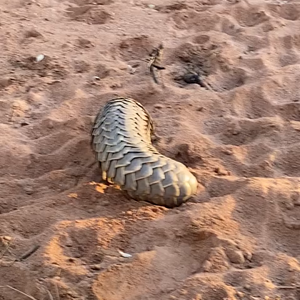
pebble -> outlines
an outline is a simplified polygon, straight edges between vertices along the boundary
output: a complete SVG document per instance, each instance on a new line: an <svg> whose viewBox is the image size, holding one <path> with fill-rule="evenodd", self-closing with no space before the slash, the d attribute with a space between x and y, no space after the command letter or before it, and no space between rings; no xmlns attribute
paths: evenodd
<svg viewBox="0 0 300 300"><path fill-rule="evenodd" d="M70 257L68 260L70 262L75 262L76 261L75 258Z"/></svg>
<svg viewBox="0 0 300 300"><path fill-rule="evenodd" d="M161 109L165 107L161 104L156 104L155 103L154 108L159 109Z"/></svg>
<svg viewBox="0 0 300 300"><path fill-rule="evenodd" d="M246 250L244 253L244 257L249 261L251 261L252 257L252 253L251 252Z"/></svg>
<svg viewBox="0 0 300 300"><path fill-rule="evenodd" d="M251 291L251 286L248 284L247 283L244 287L245 290L250 291Z"/></svg>
<svg viewBox="0 0 300 300"><path fill-rule="evenodd" d="M33 194L34 190L31 186L27 186L23 188L26 194L29 195Z"/></svg>
<svg viewBox="0 0 300 300"><path fill-rule="evenodd" d="M43 54L39 54L41 55L36 56L36 62L38 62L42 61L45 57Z"/></svg>
<svg viewBox="0 0 300 300"><path fill-rule="evenodd" d="M27 38L31 38L31 37L33 38L42 37L42 34L36 30L34 29L32 29L25 32L25 37Z"/></svg>
<svg viewBox="0 0 300 300"><path fill-rule="evenodd" d="M187 73L183 75L183 78L184 82L188 83L189 84L200 84L201 82L200 78L198 74L191 73Z"/></svg>
<svg viewBox="0 0 300 300"><path fill-rule="evenodd" d="M101 270L102 268L100 264L94 264L96 265L91 265L90 269L91 268L93 270Z"/></svg>
<svg viewBox="0 0 300 300"><path fill-rule="evenodd" d="M212 263L208 260L207 260L203 263L202 267L204 272L209 272L212 266Z"/></svg>
<svg viewBox="0 0 300 300"><path fill-rule="evenodd" d="M130 74L134 74L136 71L137 70L133 67L129 65L127 67L128 71Z"/></svg>
<svg viewBox="0 0 300 300"><path fill-rule="evenodd" d="M222 152L227 155L232 155L233 154L232 150L228 149L224 149Z"/></svg>
<svg viewBox="0 0 300 300"><path fill-rule="evenodd" d="M68 247L72 247L73 246L73 242L71 238L67 237L66 240L65 245Z"/></svg>
<svg viewBox="0 0 300 300"><path fill-rule="evenodd" d="M228 174L230 173L222 168L218 167L214 169L216 170L215 171L218 175L223 176L230 175Z"/></svg>
<svg viewBox="0 0 300 300"><path fill-rule="evenodd" d="M226 254L228 258L232 263L241 264L245 263L245 259L242 251L238 250L226 249Z"/></svg>

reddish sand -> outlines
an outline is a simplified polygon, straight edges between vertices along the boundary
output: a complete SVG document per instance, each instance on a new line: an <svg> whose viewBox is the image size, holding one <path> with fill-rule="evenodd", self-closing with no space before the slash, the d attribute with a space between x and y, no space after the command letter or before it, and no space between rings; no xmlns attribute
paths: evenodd
<svg viewBox="0 0 300 300"><path fill-rule="evenodd" d="M300 51L300 3L296 1L191 0L179 2L175 0L69 0L0 0L0 7L0 196L0 299L19 300L28 299L21 291L37 299L134 300L250 300L267 299L300 300ZM126 198L119 189L101 184L94 155L90 146L90 134L94 117L105 102L115 96L130 96L144 104L154 119L157 134L162 138L154 143L161 153L186 164L196 176L200 184L198 195L179 208L169 209ZM153 48L162 42L165 46L162 75L164 86L153 82L145 61ZM213 89L206 89L196 84L185 84L178 79L191 66L200 72ZM24 255L36 245L41 245L32 255ZM41 54L45 56L39 63L34 59ZM119 250L133 256L123 258ZM13 263L14 258L24 258Z"/></svg>

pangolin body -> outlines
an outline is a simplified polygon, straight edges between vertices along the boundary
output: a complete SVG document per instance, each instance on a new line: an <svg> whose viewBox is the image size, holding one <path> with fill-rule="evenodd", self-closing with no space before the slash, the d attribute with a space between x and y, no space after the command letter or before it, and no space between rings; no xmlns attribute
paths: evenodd
<svg viewBox="0 0 300 300"><path fill-rule="evenodd" d="M119 185L121 189L127 192L129 196L137 200L143 200L151 203L169 207L174 207L180 205L196 193L198 184L196 179L183 164L165 156L159 153L151 143L151 136L154 130L153 122L149 114L143 106L138 102L131 98L117 98L109 101L106 104L96 117L92 133L92 143L100 169L103 180Z"/></svg>

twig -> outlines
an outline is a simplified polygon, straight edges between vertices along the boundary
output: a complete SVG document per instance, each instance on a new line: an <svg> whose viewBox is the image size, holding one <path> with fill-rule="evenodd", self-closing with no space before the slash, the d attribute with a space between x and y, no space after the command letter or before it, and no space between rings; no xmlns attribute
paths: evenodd
<svg viewBox="0 0 300 300"><path fill-rule="evenodd" d="M276 286L276 288L281 289L299 289L300 287L300 285L291 286L293 285L289 286Z"/></svg>
<svg viewBox="0 0 300 300"><path fill-rule="evenodd" d="M159 84L157 77L155 73L155 69L159 70L163 70L166 68L161 65L161 64L163 49L163 45L161 44L156 48L154 49L150 55L150 58L148 59L150 72L153 79L156 84Z"/></svg>
<svg viewBox="0 0 300 300"><path fill-rule="evenodd" d="M7 286L0 286L0 288L8 288L17 292L23 295L32 300L38 300L32 296L29 295L9 285L5 285Z"/></svg>
<svg viewBox="0 0 300 300"><path fill-rule="evenodd" d="M14 259L9 266L11 266L16 262L20 262L26 259L36 252L39 249L40 245L37 245L35 246L31 249L23 254L18 258Z"/></svg>
<svg viewBox="0 0 300 300"><path fill-rule="evenodd" d="M26 252L23 255L22 254L18 260L19 261L25 260L26 259L36 252L40 247L40 245L35 245L33 248Z"/></svg>

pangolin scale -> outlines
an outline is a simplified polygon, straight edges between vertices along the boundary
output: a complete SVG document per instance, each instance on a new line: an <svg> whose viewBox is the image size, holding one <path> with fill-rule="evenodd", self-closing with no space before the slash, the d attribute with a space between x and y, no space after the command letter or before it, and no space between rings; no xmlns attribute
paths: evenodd
<svg viewBox="0 0 300 300"><path fill-rule="evenodd" d="M151 142L151 136L154 132L154 128L153 121L147 111L142 104L131 98L116 98L107 102L96 117L92 132L92 145L99 163L102 179L108 182L119 185L121 189L127 192L129 196L137 200L143 200L151 203L168 207L175 207L180 205L196 193L198 184L196 179L183 164L165 156L159 153Z"/></svg>

